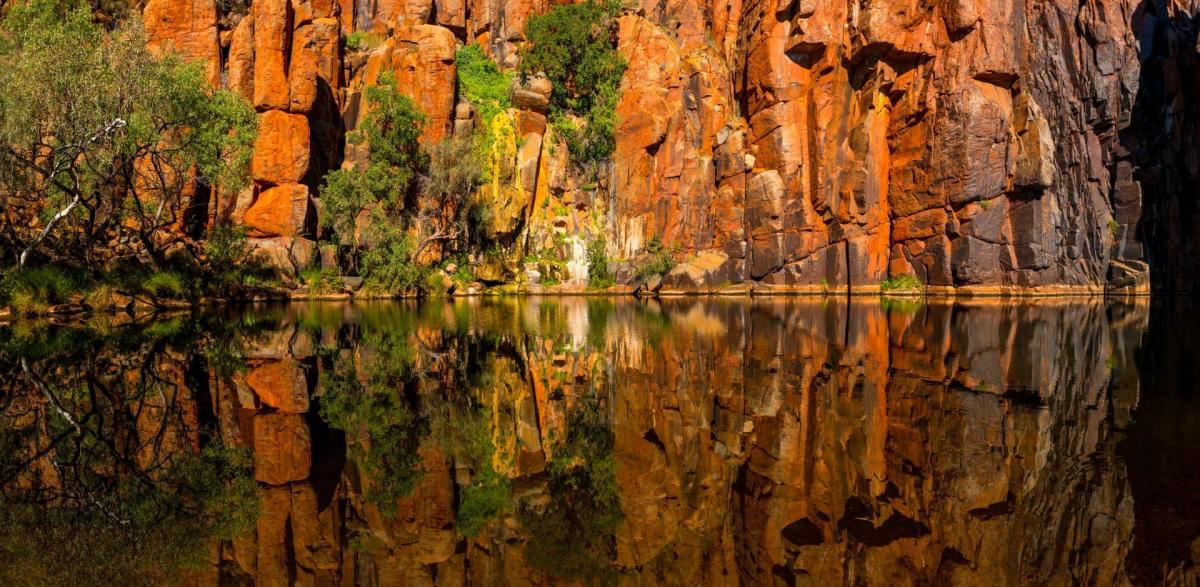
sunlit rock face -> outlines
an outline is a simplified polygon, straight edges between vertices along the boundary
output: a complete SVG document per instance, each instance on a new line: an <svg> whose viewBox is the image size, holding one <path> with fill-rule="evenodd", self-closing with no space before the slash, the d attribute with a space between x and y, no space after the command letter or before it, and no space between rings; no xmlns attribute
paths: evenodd
<svg viewBox="0 0 1200 587"><path fill-rule="evenodd" d="M890 275L912 274L928 285L958 288L1073 289L1192 290L1198 216L1192 195L1200 154L1194 106L1197 90L1195 3L1128 0L1077 3L997 0L854 0L846 2L799 0L627 1L614 36L629 65L621 84L615 155L595 180L577 176L564 153L543 147L545 109L518 100L513 112L524 148L509 155L521 173L521 189L506 189L494 208L505 211L504 245L534 250L558 233L604 239L613 258L633 257L654 237L675 248L683 262L696 255L721 255L715 267L677 287L695 291L750 281L763 289L875 286ZM559 3L546 0L394 0L380 1L254 0L245 11L224 2L153 0L143 10L151 46L200 62L213 84L242 92L261 113L263 130L254 161L287 163L255 172L255 186L244 194L218 194L209 216L241 221L244 210L287 220L285 239L317 237L316 209L297 215L294 202L262 197L272 188L307 185L306 205L316 204L323 174L363 157L345 138L362 117L364 89L390 71L428 117L423 143L474 130L470 109L455 87L455 50L464 43L477 43L505 69L518 66L527 20ZM309 141L284 141L306 122ZM512 250L514 260L531 251Z"/></svg>
<svg viewBox="0 0 1200 587"><path fill-rule="evenodd" d="M1196 471L1198 400L1190 354L1168 332L1197 323L1197 312L1185 302L1131 305L1092 302L1013 305L775 299L750 301L529 299L447 303L287 306L80 327L1 327L0 362L13 376L1 383L5 522L0 561L44 583L121 577L193 584L580 584L755 585L845 584L1186 584L1197 579ZM72 524L104 558L73 559L82 543L54 539L62 524Z"/></svg>

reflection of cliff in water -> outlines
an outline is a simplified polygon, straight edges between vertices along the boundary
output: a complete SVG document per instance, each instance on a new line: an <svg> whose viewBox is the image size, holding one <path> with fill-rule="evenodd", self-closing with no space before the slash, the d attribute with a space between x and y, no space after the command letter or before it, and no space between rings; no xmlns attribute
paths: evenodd
<svg viewBox="0 0 1200 587"><path fill-rule="evenodd" d="M0 547L0 581L38 583L147 577L137 582L406 585L517 584L1098 584L1195 582L1200 532L1193 483L1197 471L1195 377L1161 375L1192 367L1190 352L1164 333L1197 320L1186 306L1072 304L968 305L793 300L646 302L582 299L461 301L452 304L272 307L226 316L187 316L164 322L69 329L20 325L0 330L0 363L12 376L2 381L3 495L10 505ZM112 543L64 568L47 557L86 551L82 543L55 539L84 528Z"/></svg>

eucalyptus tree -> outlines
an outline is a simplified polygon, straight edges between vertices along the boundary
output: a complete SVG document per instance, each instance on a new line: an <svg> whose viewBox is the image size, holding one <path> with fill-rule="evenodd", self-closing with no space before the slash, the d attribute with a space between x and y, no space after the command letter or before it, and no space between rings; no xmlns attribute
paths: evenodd
<svg viewBox="0 0 1200 587"><path fill-rule="evenodd" d="M0 244L24 267L35 254L57 263L97 267L102 259L138 258L158 267L166 250L184 238L181 213L191 193L217 188L232 192L245 185L257 123L253 108L236 93L210 88L199 63L187 63L176 55L155 55L147 48L144 28L136 16L110 30L95 23L87 3L49 0L27 0L12 7L0 23L0 152Z"/></svg>

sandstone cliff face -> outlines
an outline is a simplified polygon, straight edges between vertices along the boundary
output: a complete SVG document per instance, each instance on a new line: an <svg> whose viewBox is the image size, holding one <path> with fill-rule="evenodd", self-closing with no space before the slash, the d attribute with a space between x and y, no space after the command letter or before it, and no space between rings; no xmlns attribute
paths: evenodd
<svg viewBox="0 0 1200 587"><path fill-rule="evenodd" d="M704 291L747 281L767 291L824 287L873 289L887 277L910 273L929 286L952 288L1121 289L1191 290L1197 221L1193 186L1200 169L1195 116L1197 41L1191 20L1200 8L1178 0L1105 0L1081 3L986 0L906 0L831 2L800 0L667 0L629 3L619 22L618 47L630 64L622 82L615 156L597 184L573 176L545 127L544 110L520 99L512 116L523 145L512 161L521 171L520 189L494 190L509 260L546 246L577 266L583 246L552 244L557 234L586 241L605 237L611 258L633 258L653 236L676 248L682 265L667 286ZM503 67L515 67L527 17L550 10L552 1L387 0L382 2L255 0L246 15L220 13L212 0L152 0L144 9L152 44L203 62L214 81L243 92L263 114L255 161L255 187L244 194L224 194L212 214L229 214L262 233L315 239L320 177L356 156L344 140L362 114L361 91L388 70L429 117L425 143L472 130L470 109L456 94L454 52L460 43L479 42ZM375 44L351 51L341 40L354 31L370 33ZM263 197L282 187L294 198Z"/></svg>

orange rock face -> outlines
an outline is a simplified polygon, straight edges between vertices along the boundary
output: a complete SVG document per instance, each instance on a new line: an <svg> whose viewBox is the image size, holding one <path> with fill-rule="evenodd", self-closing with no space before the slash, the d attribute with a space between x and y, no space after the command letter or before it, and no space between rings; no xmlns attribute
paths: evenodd
<svg viewBox="0 0 1200 587"><path fill-rule="evenodd" d="M577 234L585 241L605 238L611 258L632 260L653 237L676 249L678 261L704 252L728 258L718 274L765 289L874 288L888 276L911 274L926 285L953 288L1144 288L1150 264L1163 268L1156 277L1176 289L1189 286L1166 270L1193 256L1200 218L1179 202L1196 174L1195 116L1175 106L1196 92L1194 45L1182 23L1198 10L1179 3L1145 11L1131 0L1090 3L1010 3L980 0L825 2L806 0L646 0L625 6L614 37L629 66L621 83L614 161L593 181L568 169L565 156L522 152L524 190L510 190L502 209L525 210L512 223L511 242L553 244L555 234ZM263 118L253 174L261 187L304 182L317 197L322 173L362 154L344 141L362 115L362 91L388 71L430 120L422 141L428 144L471 129L471 114L456 90L454 55L461 43L477 42L506 69L517 65L527 19L552 9L551 0L388 0L379 2L258 0L244 17L221 14L212 2L151 0L144 9L151 45L201 61L212 80L249 96ZM521 139L537 135L527 113L546 114L545 87L513 88ZM540 213L532 203L537 198L568 209L566 214ZM343 48L343 37L366 32L361 48ZM1166 174L1151 171L1159 160L1182 161ZM1156 44L1137 31L1158 31L1169 40ZM1155 56L1143 68L1137 52ZM584 263L565 248L557 254ZM1054 23L1076 23L1070 31Z"/></svg>
<svg viewBox="0 0 1200 587"><path fill-rule="evenodd" d="M450 30L439 26L417 24L398 28L385 45L372 53L366 67L362 80L364 86L373 85L385 71L393 74L399 90L413 99L417 107L428 119L421 141L426 144L435 143L447 136L454 118L456 83L455 53L457 49L457 39Z"/></svg>
<svg viewBox="0 0 1200 587"><path fill-rule="evenodd" d="M150 47L158 53L174 53L187 60L201 63L212 87L216 88L221 86L221 64L217 22L218 13L215 0L186 0L182 2L171 0L149 0L142 11Z"/></svg>
<svg viewBox="0 0 1200 587"><path fill-rule="evenodd" d="M310 132L307 118L299 114L290 114L280 110L269 110L260 117L259 133L254 146L254 154L251 166L252 174L255 180L271 184L283 184L300 182L308 172L310 152Z"/></svg>
<svg viewBox="0 0 1200 587"><path fill-rule="evenodd" d="M304 370L297 361L287 360L269 361L251 368L245 376L245 382L264 405L288 413L302 413L308 411L309 403L309 390Z"/></svg>
<svg viewBox="0 0 1200 587"><path fill-rule="evenodd" d="M293 14L289 0L261 0L252 4L254 24L254 104L259 110L278 109L286 110L289 105L289 87L287 69L292 41Z"/></svg>
<svg viewBox="0 0 1200 587"><path fill-rule="evenodd" d="M312 205L307 186L300 184L285 184L263 190L242 218L242 223L248 228L248 236L255 238L284 237L292 237L304 233L312 218Z"/></svg>
<svg viewBox="0 0 1200 587"><path fill-rule="evenodd" d="M309 429L302 416L298 414L276 413L256 414L253 419L255 479L269 485L282 485L290 482L303 480L308 477L311 464L311 437Z"/></svg>

